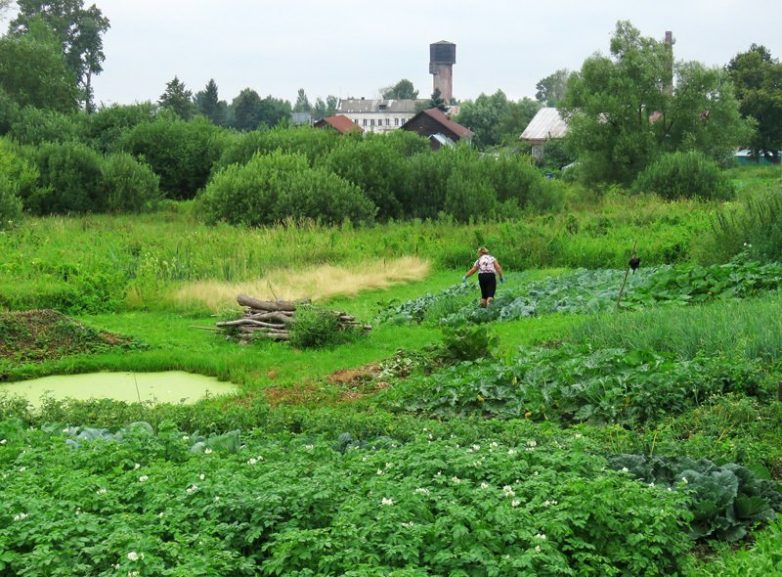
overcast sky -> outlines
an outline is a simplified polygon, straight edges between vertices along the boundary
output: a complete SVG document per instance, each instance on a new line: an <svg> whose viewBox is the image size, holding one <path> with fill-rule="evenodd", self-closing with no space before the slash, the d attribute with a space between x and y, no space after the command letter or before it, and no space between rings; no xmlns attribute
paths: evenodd
<svg viewBox="0 0 782 577"><path fill-rule="evenodd" d="M175 75L195 94L213 77L221 98L230 102L243 88L295 102L298 89L302 87L313 104L317 96L377 98L379 89L407 77L424 98L432 93L432 78L428 71L429 43L445 40L456 43L456 63L453 70L453 97L462 101L502 89L511 100L534 96L536 82L560 68L578 70L586 57L596 52L608 53L610 37L618 20L628 20L644 35L662 40L667 29L673 31L675 60L695 60L710 66L724 66L736 53L747 50L752 43L765 45L776 59L782 57L782 11L779 0L452 0L448 2L401 0L389 1L261 0L93 0L112 25L104 37L105 69L94 81L96 102L105 104L156 101Z"/></svg>

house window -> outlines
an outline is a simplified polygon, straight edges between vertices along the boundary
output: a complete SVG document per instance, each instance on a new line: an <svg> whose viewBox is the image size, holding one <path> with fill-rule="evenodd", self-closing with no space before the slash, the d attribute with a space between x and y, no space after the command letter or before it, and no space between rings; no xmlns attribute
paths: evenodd
<svg viewBox="0 0 782 577"><path fill-rule="evenodd" d="M371 119L370 122L370 126L374 127L375 125L375 119Z"/></svg>
<svg viewBox="0 0 782 577"><path fill-rule="evenodd" d="M367 126L367 119L363 119L363 126Z"/></svg>
<svg viewBox="0 0 782 577"><path fill-rule="evenodd" d="M359 123L358 119L355 119L354 122L357 126Z"/></svg>
<svg viewBox="0 0 782 577"><path fill-rule="evenodd" d="M394 120L395 124L395 126L399 126L399 119L397 116Z"/></svg>
<svg viewBox="0 0 782 577"><path fill-rule="evenodd" d="M386 126L390 126L390 119L388 118L384 119L386 120Z"/></svg>

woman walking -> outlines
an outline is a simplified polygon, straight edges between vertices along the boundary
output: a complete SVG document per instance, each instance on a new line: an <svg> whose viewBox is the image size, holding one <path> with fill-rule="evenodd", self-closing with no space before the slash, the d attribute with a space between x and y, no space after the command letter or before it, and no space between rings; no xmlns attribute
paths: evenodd
<svg viewBox="0 0 782 577"><path fill-rule="evenodd" d="M500 282L504 282L504 276L502 268L496 258L490 255L487 247L480 247L478 250L478 258L473 265L464 276L462 280L466 282L467 278L477 272L481 294L480 306L484 308L488 307L493 300L496 290L496 280L498 274Z"/></svg>

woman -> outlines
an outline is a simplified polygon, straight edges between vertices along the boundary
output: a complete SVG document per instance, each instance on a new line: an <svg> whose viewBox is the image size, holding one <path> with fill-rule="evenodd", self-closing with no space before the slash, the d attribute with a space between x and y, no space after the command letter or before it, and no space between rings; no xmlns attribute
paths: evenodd
<svg viewBox="0 0 782 577"><path fill-rule="evenodd" d="M478 278L481 291L481 297L480 306L484 308L488 307L494 299L496 288L496 275L499 275L500 282L504 282L504 276L502 268L496 258L490 255L487 247L480 247L478 250L478 258L470 270L469 269L462 279L465 283L467 278L478 271Z"/></svg>

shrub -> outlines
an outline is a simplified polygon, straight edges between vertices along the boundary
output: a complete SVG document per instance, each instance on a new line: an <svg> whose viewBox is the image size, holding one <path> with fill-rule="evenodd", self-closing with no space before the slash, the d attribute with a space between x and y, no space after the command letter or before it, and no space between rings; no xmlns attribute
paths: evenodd
<svg viewBox="0 0 782 577"><path fill-rule="evenodd" d="M95 112L86 117L83 132L83 139L97 150L104 153L117 151L126 132L141 124L153 122L155 110L151 102L129 105L115 105L100 108Z"/></svg>
<svg viewBox="0 0 782 577"><path fill-rule="evenodd" d="M320 130L305 128L276 127L272 129L261 129L235 136L226 145L219 162L215 165L216 169L224 168L232 164L246 164L258 153L269 154L277 150L287 153L299 153L306 156L310 164L324 156L339 144L341 136L337 132L330 130Z"/></svg>
<svg viewBox="0 0 782 577"><path fill-rule="evenodd" d="M732 198L735 192L731 183L723 174L717 164L710 160L702 153L695 151L664 154L639 174L633 185L633 191L655 193L668 200L683 198L698 198L706 200L724 200Z"/></svg>
<svg viewBox="0 0 782 577"><path fill-rule="evenodd" d="M17 193L19 187L4 174L0 174L0 231L11 227L21 218L22 212L22 202Z"/></svg>
<svg viewBox="0 0 782 577"><path fill-rule="evenodd" d="M0 230L9 227L9 222L18 221L21 216L23 204L23 198L28 197L35 189L38 177L38 173L34 165L30 164L22 155L18 154L16 147L6 140L0 139Z"/></svg>
<svg viewBox="0 0 782 577"><path fill-rule="evenodd" d="M776 190L746 197L739 207L724 208L713 218L711 230L701 240L698 250L700 260L706 262L724 262L742 253L751 258L766 261L778 261L782 252L782 194Z"/></svg>
<svg viewBox="0 0 782 577"><path fill-rule="evenodd" d="M464 361L472 361L492 356L492 349L496 346L497 338L490 335L485 325L464 325L453 328L443 327L443 341L442 356L446 361L457 363Z"/></svg>
<svg viewBox="0 0 782 577"><path fill-rule="evenodd" d="M139 123L123 137L123 149L146 162L160 178L160 187L167 198L182 200L194 198L197 192L206 185L212 166L221 155L225 131L202 117L189 122L167 115L162 115L152 122Z"/></svg>
<svg viewBox="0 0 782 577"><path fill-rule="evenodd" d="M103 175L102 184L107 210L114 212L140 212L151 207L160 197L159 178L149 166L136 160L132 155L125 153L115 153L106 158L103 167Z"/></svg>
<svg viewBox="0 0 782 577"><path fill-rule="evenodd" d="M67 114L53 110L40 109L29 106L20 110L11 126L9 136L20 144L37 145L47 142L61 142L78 141L81 131L80 117L73 114Z"/></svg>
<svg viewBox="0 0 782 577"><path fill-rule="evenodd" d="M69 142L60 144L54 143L46 144L39 148L36 155L40 176L41 188L37 189L25 202L27 208L38 215L70 213L102 212L106 206L102 193L102 159L96 151L80 143Z"/></svg>
<svg viewBox="0 0 782 577"><path fill-rule="evenodd" d="M339 326L336 314L330 311L311 306L298 307L290 331L290 344L298 349L317 348L345 343L355 339L360 334L358 329L344 329Z"/></svg>
<svg viewBox="0 0 782 577"><path fill-rule="evenodd" d="M379 219L399 218L403 216L404 208L399 196L406 179L406 165L403 153L390 141L386 141L385 136L371 134L361 140L353 139L342 139L341 145L332 150L324 160L322 166L359 187L370 200L377 206Z"/></svg>
<svg viewBox="0 0 782 577"><path fill-rule="evenodd" d="M254 226L268 225L289 219L309 218L331 224L349 220L360 223L369 222L373 219L374 207L356 186L325 170L310 167L305 157L301 155L291 155L277 152L270 155L257 155L245 165L232 165L217 174L209 184L200 198L202 211L209 222L225 221L234 224Z"/></svg>

